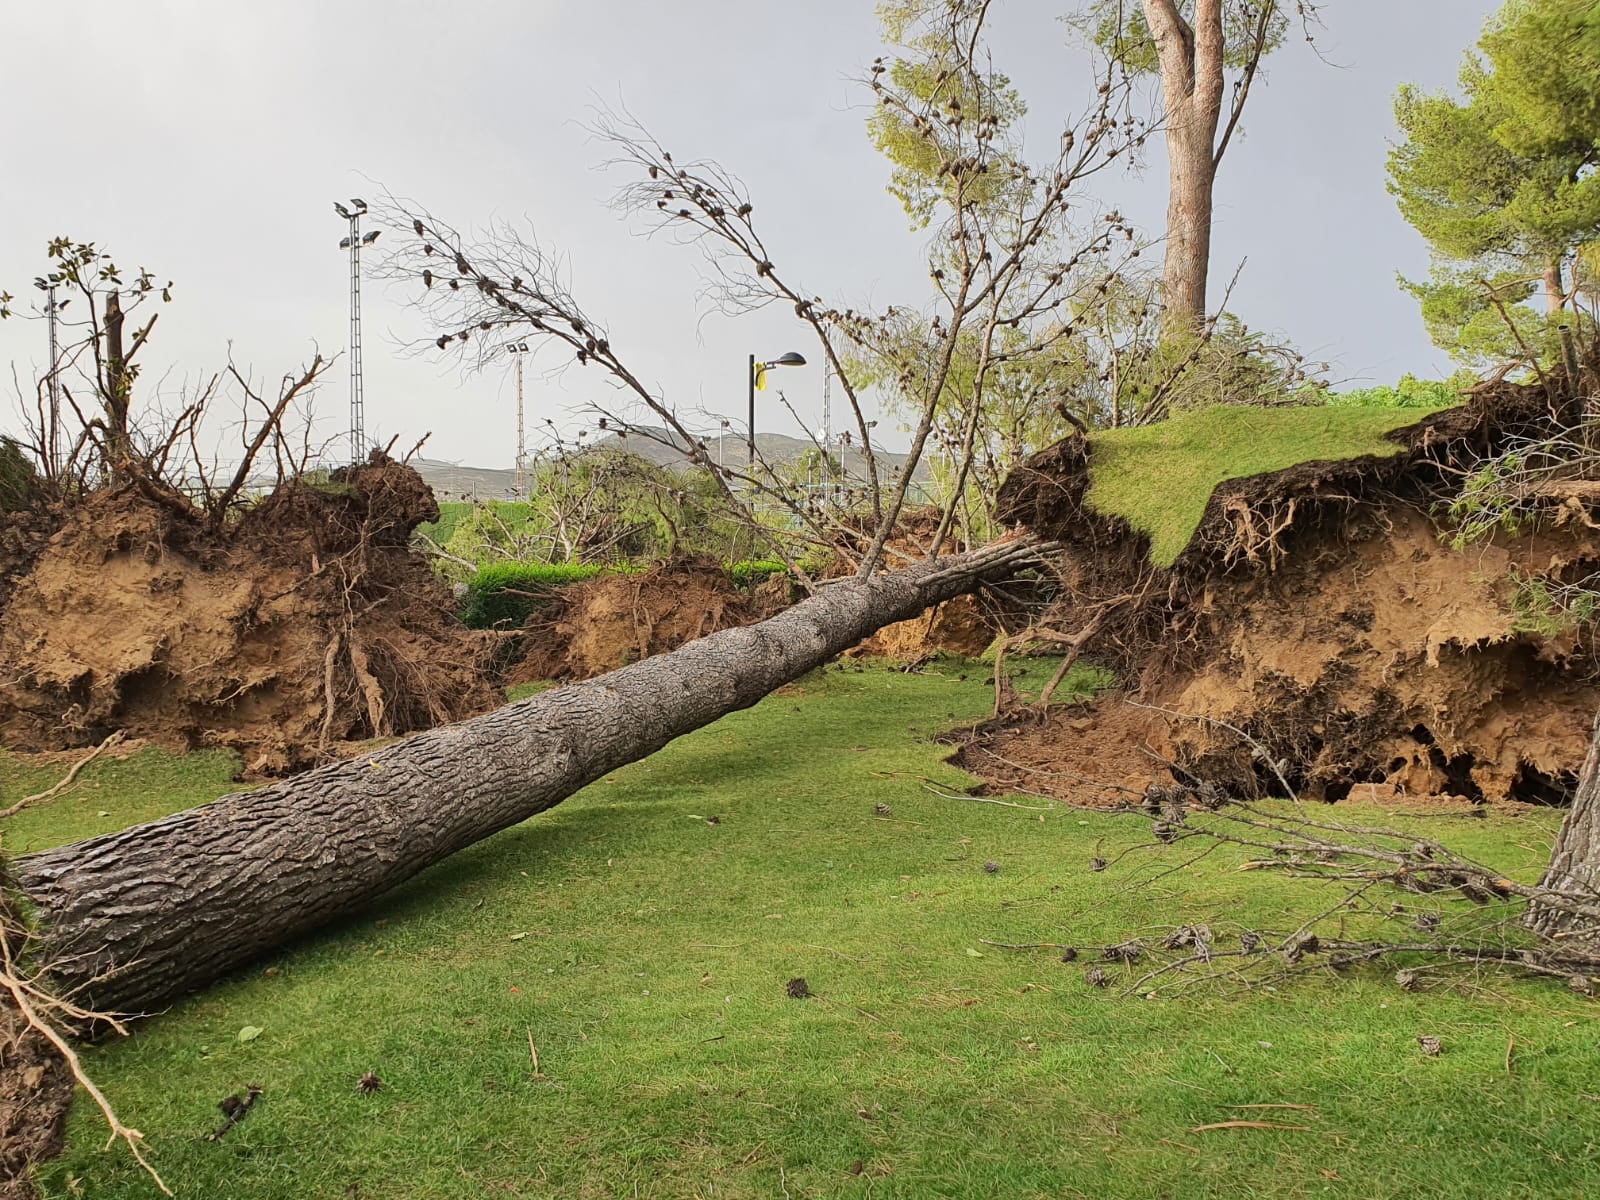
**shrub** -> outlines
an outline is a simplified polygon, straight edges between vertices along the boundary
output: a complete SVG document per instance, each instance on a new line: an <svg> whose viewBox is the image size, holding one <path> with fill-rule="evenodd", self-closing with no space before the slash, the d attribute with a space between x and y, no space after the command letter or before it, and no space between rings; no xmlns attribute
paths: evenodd
<svg viewBox="0 0 1600 1200"><path fill-rule="evenodd" d="M1396 386L1381 386L1351 390L1329 395L1327 403L1332 406L1369 408L1436 409L1461 404L1461 391L1476 379L1468 373L1459 373L1446 380L1420 380L1409 374L1402 377Z"/></svg>
<svg viewBox="0 0 1600 1200"><path fill-rule="evenodd" d="M36 495L39 481L32 463L19 444L11 438L0 438L0 512L20 511L29 507Z"/></svg>
<svg viewBox="0 0 1600 1200"><path fill-rule="evenodd" d="M592 564L558 564L503 562L483 566L469 579L467 600L462 616L464 623L474 628L509 627L521 626L533 609L542 605L554 590L593 578L602 572L602 567Z"/></svg>
<svg viewBox="0 0 1600 1200"><path fill-rule="evenodd" d="M784 563L774 560L753 559L731 562L725 565L725 572L733 584L741 590L747 591L751 590L772 576L784 573L786 569Z"/></svg>

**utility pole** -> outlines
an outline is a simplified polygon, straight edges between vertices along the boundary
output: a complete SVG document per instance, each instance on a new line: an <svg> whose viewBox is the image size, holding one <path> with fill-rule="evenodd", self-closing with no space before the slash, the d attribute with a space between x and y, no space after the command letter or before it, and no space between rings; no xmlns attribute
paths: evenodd
<svg viewBox="0 0 1600 1200"><path fill-rule="evenodd" d="M375 229L362 236L359 224L368 207L360 198L351 198L353 209L347 209L342 203L334 202L336 213L348 222L349 233L338 245L350 252L351 271L350 294L350 330L349 353L351 366L350 415L350 454L352 463L361 463L366 446L364 423L364 403L360 303L360 251L363 245L371 245L381 233Z"/></svg>

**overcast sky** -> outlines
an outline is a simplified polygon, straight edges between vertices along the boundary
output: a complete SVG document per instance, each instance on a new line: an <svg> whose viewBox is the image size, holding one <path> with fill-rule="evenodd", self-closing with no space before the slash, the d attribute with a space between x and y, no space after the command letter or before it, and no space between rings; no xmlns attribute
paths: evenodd
<svg viewBox="0 0 1600 1200"><path fill-rule="evenodd" d="M816 353L804 327L778 310L732 320L701 311L697 252L637 237L606 205L616 184L584 126L599 105L627 105L678 157L714 157L747 181L778 263L812 292L855 307L927 300L921 241L884 188L888 171L866 141L864 90L852 80L880 50L872 0L672 0L465 0L357 5L295 0L5 0L0 67L8 110L0 129L0 287L31 303L50 236L90 240L176 284L146 354L145 381L175 388L233 361L270 380L347 342L348 270L332 200L392 189L462 227L496 217L530 222L543 242L567 255L574 294L610 327L613 345L681 411L742 412L746 354ZM1426 253L1384 189L1396 85L1449 86L1494 0L1328 0L1321 60L1296 44L1274 57L1218 182L1212 300L1241 261L1245 266L1231 308L1252 326L1282 331L1341 378L1378 382L1450 371L1394 277L1426 271ZM370 279L364 294L368 434L408 444L431 429L428 457L507 467L514 456L515 406L509 371L463 378L455 367L398 351L421 333L399 294ZM1086 60L1057 18L1073 0L998 0L994 21L994 56L1029 101L1028 133L1046 148L1091 92ZM574 430L581 405L608 395L601 374L574 370L547 379L537 361L527 381L531 423L551 418ZM1158 237L1166 200L1165 163L1157 150L1142 173L1100 188ZM14 319L0 325L0 355L29 391L47 356L43 322ZM820 414L821 371L790 369L779 381L809 423ZM349 395L342 362L317 402L326 433L345 428ZM14 393L0 407L0 432L19 428ZM785 413L766 410L761 426L798 434Z"/></svg>

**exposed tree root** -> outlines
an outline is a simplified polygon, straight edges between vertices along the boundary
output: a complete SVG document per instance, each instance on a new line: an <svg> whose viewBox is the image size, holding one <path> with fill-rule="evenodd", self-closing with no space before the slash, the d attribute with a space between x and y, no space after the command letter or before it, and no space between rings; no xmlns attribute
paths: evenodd
<svg viewBox="0 0 1600 1200"><path fill-rule="evenodd" d="M0 986L9 996L26 1025L45 1039L68 1067L73 1077L100 1109L110 1131L106 1149L121 1140L140 1166L165 1195L174 1195L146 1157L142 1144L144 1135L120 1120L107 1097L87 1073L67 1037L50 1017L58 1012L70 1023L77 1026L104 1025L123 1035L127 1033L126 1027L108 1014L90 1011L52 994L26 975L20 968L13 953L13 944L24 945L28 936L25 931L7 921L0 929Z"/></svg>

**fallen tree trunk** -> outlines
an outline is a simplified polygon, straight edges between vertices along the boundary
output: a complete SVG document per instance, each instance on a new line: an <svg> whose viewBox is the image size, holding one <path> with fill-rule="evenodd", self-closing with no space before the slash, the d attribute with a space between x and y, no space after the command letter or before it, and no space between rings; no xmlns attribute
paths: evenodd
<svg viewBox="0 0 1600 1200"><path fill-rule="evenodd" d="M116 833L20 858L9 865L9 886L31 910L47 977L60 992L99 1012L147 1013L293 937L363 905L445 857L559 803L590 782L730 712L743 709L888 624L1013 573L1038 552L1026 542L1011 542L860 581L841 582L762 623L721 632L589 681L554 690L475 719L425 732L382 750Z"/></svg>

